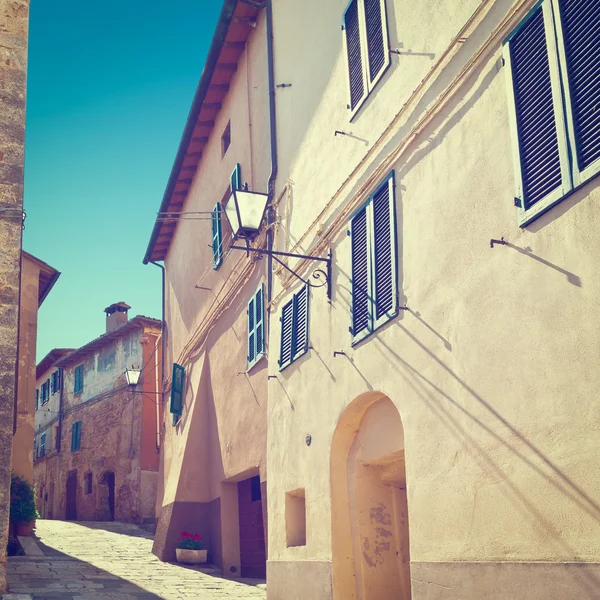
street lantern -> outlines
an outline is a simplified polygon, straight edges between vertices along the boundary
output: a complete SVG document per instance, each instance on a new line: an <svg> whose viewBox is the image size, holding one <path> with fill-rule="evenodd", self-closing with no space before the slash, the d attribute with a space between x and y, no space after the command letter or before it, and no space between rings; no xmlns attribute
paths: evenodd
<svg viewBox="0 0 600 600"><path fill-rule="evenodd" d="M132 389L137 386L141 374L141 370L139 368L137 369L132 366L132 369L127 368L125 374L127 383Z"/></svg>
<svg viewBox="0 0 600 600"><path fill-rule="evenodd" d="M259 232L263 219L267 205L268 195L263 193L251 192L246 189L234 189L231 194L225 206L225 213L230 224L232 231L233 239L242 238L248 240L252 240Z"/></svg>

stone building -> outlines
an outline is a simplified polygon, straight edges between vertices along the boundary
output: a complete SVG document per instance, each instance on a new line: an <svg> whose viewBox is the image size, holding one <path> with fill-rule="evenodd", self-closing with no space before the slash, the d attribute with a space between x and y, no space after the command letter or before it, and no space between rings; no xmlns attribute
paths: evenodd
<svg viewBox="0 0 600 600"><path fill-rule="evenodd" d="M0 246L2 253L0 269L0 400L2 407L0 414L0 594L6 590L6 548L7 544L10 492L11 453L14 429L14 405L17 388L18 311L20 295L20 267L22 243L25 121L29 0L0 0L0 96L1 100L0 121Z"/></svg>
<svg viewBox="0 0 600 600"><path fill-rule="evenodd" d="M43 518L75 520L112 520L140 523L154 523L162 418L159 409L162 352L161 347L161 322L144 316L128 319L129 305L118 303L106 308L106 333L76 350L54 349L38 364L36 397L34 478L37 488L38 509ZM129 386L126 379L126 369L142 370L138 386Z"/></svg>
<svg viewBox="0 0 600 600"><path fill-rule="evenodd" d="M174 560L177 537L184 530L200 533L208 544L209 560L231 576L266 577L266 437L267 375L265 313L270 284L265 272L268 260L247 259L244 252L230 249L233 233L226 215L233 189L267 193L275 171L270 146L271 121L270 86L266 41L269 32L265 11L255 7L256 3L227 0L224 4L146 254L144 263L164 261L164 300L167 335L165 391L172 397L163 401L165 430L159 482L158 519L153 551L163 560Z"/></svg>

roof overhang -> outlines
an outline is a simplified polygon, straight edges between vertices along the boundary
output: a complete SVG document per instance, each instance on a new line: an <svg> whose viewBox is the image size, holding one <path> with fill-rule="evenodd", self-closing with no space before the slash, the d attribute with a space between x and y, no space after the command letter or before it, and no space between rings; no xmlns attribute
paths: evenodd
<svg viewBox="0 0 600 600"><path fill-rule="evenodd" d="M59 360L65 356L73 352L75 350L71 348L55 348L48 353L38 364L36 368L36 379L38 379Z"/></svg>
<svg viewBox="0 0 600 600"><path fill-rule="evenodd" d="M213 131L216 118L222 107L222 103L228 92L231 81L237 69L237 65L256 22L260 9L265 4L244 0L224 0L224 2L202 74L199 82L162 201L159 212L177 212L182 210L203 152ZM177 221L160 222L156 220L143 263L164 261L177 225Z"/></svg>
<svg viewBox="0 0 600 600"><path fill-rule="evenodd" d="M47 296L60 276L62 274L46 263L37 258L26 251L22 251L23 257L36 264L40 268L39 275L38 307L41 306Z"/></svg>

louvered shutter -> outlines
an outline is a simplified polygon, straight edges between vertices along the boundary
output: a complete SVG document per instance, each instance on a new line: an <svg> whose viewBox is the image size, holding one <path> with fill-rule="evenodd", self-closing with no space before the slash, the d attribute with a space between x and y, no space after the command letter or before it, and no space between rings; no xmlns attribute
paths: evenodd
<svg viewBox="0 0 600 600"><path fill-rule="evenodd" d="M36 389L35 400L35 409L37 410L39 406L39 391L40 390Z"/></svg>
<svg viewBox="0 0 600 600"><path fill-rule="evenodd" d="M255 317L256 345L256 354L257 358L263 354L265 349L264 339L265 335L264 328L264 287L262 284L255 296L255 309L256 313Z"/></svg>
<svg viewBox="0 0 600 600"><path fill-rule="evenodd" d="M292 300L283 306L280 319L281 323L281 340L279 366L281 370L290 363L292 359L292 355L293 351L292 346L292 341L294 325L294 300Z"/></svg>
<svg viewBox="0 0 600 600"><path fill-rule="evenodd" d="M365 207L358 212L351 221L351 248L352 302L352 333L355 339L362 334L363 338L371 329L370 275L370 255L368 229L367 208Z"/></svg>
<svg viewBox="0 0 600 600"><path fill-rule="evenodd" d="M175 363L174 363L173 368L171 396L170 412L177 416L181 416L183 411L183 401L185 377L185 371L183 367Z"/></svg>
<svg viewBox="0 0 600 600"><path fill-rule="evenodd" d="M73 423L72 425L71 446L71 451L74 452L76 451L77 429L77 423Z"/></svg>
<svg viewBox="0 0 600 600"><path fill-rule="evenodd" d="M248 350L247 359L249 368L255 363L256 355L256 323L255 319L256 315L255 305L256 299L254 296L248 304L247 310L248 326Z"/></svg>
<svg viewBox="0 0 600 600"><path fill-rule="evenodd" d="M371 85L389 64L389 49L387 45L387 37L385 13L385 0L364 0L365 22L367 41L369 76L369 81Z"/></svg>
<svg viewBox="0 0 600 600"><path fill-rule="evenodd" d="M582 172L600 158L600 0L560 0L559 3L568 83L569 95L578 171Z"/></svg>
<svg viewBox="0 0 600 600"><path fill-rule="evenodd" d="M346 42L346 48L349 76L350 98L350 107L353 111L365 95L366 91L366 84L364 76L363 59L363 52L361 40L359 16L359 0L353 0L348 7L344 15L344 26Z"/></svg>
<svg viewBox="0 0 600 600"><path fill-rule="evenodd" d="M555 113L555 100L553 92L553 85L544 17L544 6L540 6L510 40L510 58L515 107L522 190L524 209L528 209L553 193L562 189L563 177L561 166L561 152L557 117L562 120L562 116Z"/></svg>
<svg viewBox="0 0 600 600"><path fill-rule="evenodd" d="M294 320L293 353L292 360L294 360L306 352L308 348L308 342L309 294L308 286L306 286L294 296Z"/></svg>
<svg viewBox="0 0 600 600"><path fill-rule="evenodd" d="M237 190L242 188L241 165L238 163L232 173L230 179L230 191Z"/></svg>
<svg viewBox="0 0 600 600"><path fill-rule="evenodd" d="M76 432L77 430L76 439L76 450L79 450L81 447L81 432L82 424L80 420L76 425L77 425Z"/></svg>
<svg viewBox="0 0 600 600"><path fill-rule="evenodd" d="M213 268L217 269L220 265L222 261L222 224L221 220L222 216L220 203L217 203L212 212L212 240L213 262Z"/></svg>
<svg viewBox="0 0 600 600"><path fill-rule="evenodd" d="M373 259L374 303L373 312L376 327L397 313L396 254L395 212L394 191L394 181L392 176L376 192L373 197L372 204L373 225L372 230Z"/></svg>

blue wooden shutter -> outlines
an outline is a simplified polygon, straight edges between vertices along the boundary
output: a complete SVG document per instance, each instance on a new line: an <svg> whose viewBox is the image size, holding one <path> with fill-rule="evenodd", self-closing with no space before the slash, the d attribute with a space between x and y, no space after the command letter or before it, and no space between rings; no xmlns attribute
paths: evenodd
<svg viewBox="0 0 600 600"><path fill-rule="evenodd" d="M35 409L37 410L39 406L39 391L40 390L36 389L35 400Z"/></svg>
<svg viewBox="0 0 600 600"><path fill-rule="evenodd" d="M292 361L293 355L293 346L294 312L294 298L289 302L283 306L280 320L281 322L281 340L279 366L281 370Z"/></svg>
<svg viewBox="0 0 600 600"><path fill-rule="evenodd" d="M308 330L309 308L309 290L307 285L294 295L294 319L293 352L292 360L294 360L303 354L308 350Z"/></svg>
<svg viewBox="0 0 600 600"><path fill-rule="evenodd" d="M387 46L387 31L384 31L385 23L384 15L385 7L385 2L382 0L364 0L365 20L367 42L369 73L369 82L372 83L388 64L389 50Z"/></svg>
<svg viewBox="0 0 600 600"><path fill-rule="evenodd" d="M76 422L72 424L71 445L71 452L75 452L77 448L76 443L77 445L77 422Z"/></svg>
<svg viewBox="0 0 600 600"><path fill-rule="evenodd" d="M397 297L396 246L395 217L394 186L394 179L392 175L375 193L372 200L373 228L372 226L373 261L374 305L373 310L375 328L396 314L398 307Z"/></svg>
<svg viewBox="0 0 600 600"><path fill-rule="evenodd" d="M231 175L230 180L230 191L237 190L242 188L241 166L238 162Z"/></svg>
<svg viewBox="0 0 600 600"><path fill-rule="evenodd" d="M580 172L600 158L600 3L596 0L560 0L559 4L562 21L562 26L566 57L567 70L578 166Z"/></svg>
<svg viewBox="0 0 600 600"><path fill-rule="evenodd" d="M259 289L253 296L248 305L247 311L248 317L248 368L252 367L262 356L264 352L264 287L262 284Z"/></svg>
<svg viewBox="0 0 600 600"><path fill-rule="evenodd" d="M254 295L248 304L247 310L248 332L248 350L247 357L248 367L251 367L256 361L256 336L255 323L256 311L255 306L256 298Z"/></svg>
<svg viewBox="0 0 600 600"><path fill-rule="evenodd" d="M346 40L346 47L349 75L350 97L350 108L353 110L363 98L366 92L365 85L359 18L359 0L352 0L344 15L344 25Z"/></svg>
<svg viewBox="0 0 600 600"><path fill-rule="evenodd" d="M544 20L543 7L540 6L510 41L510 51L516 114L523 194L524 208L527 209L547 196L562 185L561 163L556 118L554 108L550 67Z"/></svg>
<svg viewBox="0 0 600 600"><path fill-rule="evenodd" d="M174 363L173 368L172 382L171 397L170 412L177 416L181 416L183 411L184 383L185 383L185 372L184 368L176 363Z"/></svg>
<svg viewBox="0 0 600 600"><path fill-rule="evenodd" d="M352 304L351 310L352 314L352 334L355 339L362 334L363 338L371 329L370 273L370 259L367 212L367 208L363 207L354 217L351 222L351 250Z"/></svg>
<svg viewBox="0 0 600 600"><path fill-rule="evenodd" d="M261 285L255 296L256 321L256 354L259 358L264 352L265 348L265 344L264 340L265 336L264 325L264 285Z"/></svg>
<svg viewBox="0 0 600 600"><path fill-rule="evenodd" d="M41 434L40 439L39 455L43 457L45 455L46 437L46 433Z"/></svg>
<svg viewBox="0 0 600 600"><path fill-rule="evenodd" d="M221 220L222 216L220 203L217 203L212 212L212 240L213 262L213 268L217 269L222 262L223 251L222 244L222 224Z"/></svg>

